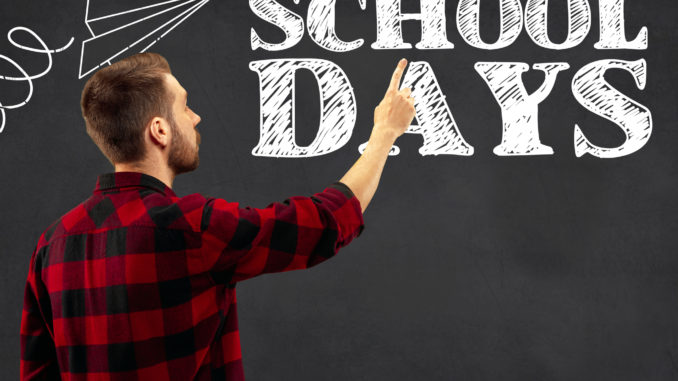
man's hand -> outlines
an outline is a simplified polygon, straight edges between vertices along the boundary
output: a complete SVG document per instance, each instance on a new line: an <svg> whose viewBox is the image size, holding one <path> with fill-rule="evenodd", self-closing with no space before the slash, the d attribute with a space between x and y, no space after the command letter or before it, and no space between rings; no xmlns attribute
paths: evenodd
<svg viewBox="0 0 678 381"><path fill-rule="evenodd" d="M394 72L389 86L384 98L374 111L374 125L367 146L359 159L340 181L351 189L359 201L363 212L364 212L371 200L378 186L379 180L391 147L395 140L407 130L415 114L414 99L410 96L412 91L408 88L399 91L398 89L402 75L407 64L406 60L402 59Z"/></svg>
<svg viewBox="0 0 678 381"><path fill-rule="evenodd" d="M414 100L411 96L411 88L406 88L398 91L398 89L402 75L407 64L407 60L401 59L392 76L390 84L382 101L375 109L374 116L374 130L377 130L388 135L392 135L394 141L406 131L415 115Z"/></svg>

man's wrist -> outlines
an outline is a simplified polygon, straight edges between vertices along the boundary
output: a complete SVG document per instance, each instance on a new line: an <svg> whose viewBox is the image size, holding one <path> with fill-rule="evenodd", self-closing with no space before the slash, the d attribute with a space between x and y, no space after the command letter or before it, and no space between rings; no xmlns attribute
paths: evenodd
<svg viewBox="0 0 678 381"><path fill-rule="evenodd" d="M378 144L388 144L390 148L398 137L393 129L389 128L385 125L375 124L372 131L369 141Z"/></svg>

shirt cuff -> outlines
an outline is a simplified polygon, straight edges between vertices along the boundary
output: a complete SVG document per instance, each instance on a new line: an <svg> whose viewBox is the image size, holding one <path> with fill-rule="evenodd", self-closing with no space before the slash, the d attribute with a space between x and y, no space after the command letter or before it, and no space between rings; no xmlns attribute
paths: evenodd
<svg viewBox="0 0 678 381"><path fill-rule="evenodd" d="M351 189L346 185L340 182L336 182L328 186L335 189L336 189L342 192L349 199L355 196Z"/></svg>
<svg viewBox="0 0 678 381"><path fill-rule="evenodd" d="M328 188L332 188L338 191L347 198L353 211L346 216L347 217L346 221L351 228L346 230L350 232L347 242L361 235L364 229L364 221L360 202L353 192L348 186L341 182L336 182L329 185Z"/></svg>

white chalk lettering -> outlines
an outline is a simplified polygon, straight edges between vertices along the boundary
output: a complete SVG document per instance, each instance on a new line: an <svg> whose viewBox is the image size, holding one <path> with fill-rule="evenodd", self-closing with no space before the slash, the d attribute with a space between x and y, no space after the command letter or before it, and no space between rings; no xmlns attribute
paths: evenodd
<svg viewBox="0 0 678 381"><path fill-rule="evenodd" d="M648 32L647 27L642 27L640 32L633 41L627 41L625 35L624 4L624 0L599 0L600 24L600 40L593 46L597 49L627 49L642 50L648 48Z"/></svg>
<svg viewBox="0 0 678 381"><path fill-rule="evenodd" d="M651 113L646 107L631 99L614 88L605 80L604 75L608 70L621 69L631 73L638 88L644 90L646 83L646 61L643 59L635 61L607 60L597 61L587 65L577 72L572 82L572 91L578 102L594 113L617 124L623 131L626 137L625 143L618 147L612 148L599 147L590 142L584 135L579 126L575 125L574 136L576 157L580 157L587 153L600 158L616 158L632 154L644 146L649 140L653 126Z"/></svg>
<svg viewBox="0 0 678 381"><path fill-rule="evenodd" d="M479 21L480 7L480 0L460 0L457 11L457 27L462 38L470 45L477 48L489 50L499 49L511 45L518 37L522 29L523 24L522 7L519 0L500 0L500 32L498 40L494 43L490 44L484 42L480 36L480 25Z"/></svg>
<svg viewBox="0 0 678 381"><path fill-rule="evenodd" d="M310 157L322 155L335 151L345 145L351 137L356 118L356 105L353 90L347 77L341 68L331 62L318 59L276 59L250 62L250 69L259 74L260 94L260 141L251 153L255 156L278 157ZM300 69L306 69L313 73L318 83L321 100L320 105L320 123L319 130L314 140L309 146L302 147L295 144L294 99L295 83L294 78L295 72Z"/></svg>
<svg viewBox="0 0 678 381"><path fill-rule="evenodd" d="M312 0L309 5L307 19L308 23L307 25L309 34L314 42L325 49L336 52L344 52L356 49L363 45L364 39L358 39L350 42L346 42L338 38L335 28L336 18L336 12L335 8L336 0ZM359 0L361 8L365 11L366 7L365 0Z"/></svg>
<svg viewBox="0 0 678 381"><path fill-rule="evenodd" d="M529 96L522 81L522 73L529 70L529 66L525 63L478 62L474 67L490 88L502 111L503 131L501 144L494 148L494 153L499 156L507 156L548 155L553 154L553 149L540 142L538 126L538 106L550 93L555 83L558 73L569 68L568 63L544 63L532 65L534 69L544 71L545 79L540 88Z"/></svg>
<svg viewBox="0 0 678 381"><path fill-rule="evenodd" d="M421 20L421 41L415 45L417 49L450 49L455 48L453 44L447 40L445 10L445 0L421 0L421 13L411 13L403 14L400 9L401 4L401 0L376 0L377 26L377 41L370 46L374 49L408 49L412 47L411 44L403 42L402 29L402 21L407 20Z"/></svg>
<svg viewBox="0 0 678 381"><path fill-rule="evenodd" d="M254 50L261 48L270 51L280 51L291 47L295 45L302 39L304 32L304 23L302 18L297 14L289 10L278 3L274 0L250 0L249 3L251 10L262 19L280 28L285 34L285 39L280 43L269 43L262 40L253 28L251 28L251 49ZM293 0L297 5L300 0Z"/></svg>
<svg viewBox="0 0 678 381"><path fill-rule="evenodd" d="M431 67L426 61L414 61L409 64L408 69L404 76L401 88L410 88L415 101L416 118L418 125L411 126L405 133L412 134L421 134L425 142L419 151L422 156L433 155L452 155L469 156L473 155L474 149L463 139ZM394 147L390 154L394 156L399 153L399 147ZM361 153L366 146L366 142L358 148Z"/></svg>
<svg viewBox="0 0 678 381"><path fill-rule="evenodd" d="M580 44L588 34L591 26L591 11L588 0L568 0L568 35L565 41L559 44L552 42L548 35L547 13L548 5L548 0L528 0L526 7L525 23L528 34L533 41L538 45L545 48L557 50L561 50L571 48Z"/></svg>

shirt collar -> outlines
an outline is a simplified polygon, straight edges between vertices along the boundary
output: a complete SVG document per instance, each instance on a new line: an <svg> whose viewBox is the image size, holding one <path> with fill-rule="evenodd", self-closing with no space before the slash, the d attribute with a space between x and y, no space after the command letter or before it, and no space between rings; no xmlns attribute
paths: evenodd
<svg viewBox="0 0 678 381"><path fill-rule="evenodd" d="M176 196L172 189L160 180L152 176L143 173L135 172L115 172L99 175L98 177L94 192L102 191L108 189L115 189L125 187L142 187L149 188L164 194L170 197L176 197Z"/></svg>

